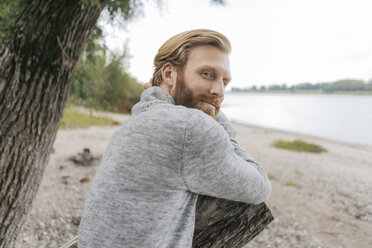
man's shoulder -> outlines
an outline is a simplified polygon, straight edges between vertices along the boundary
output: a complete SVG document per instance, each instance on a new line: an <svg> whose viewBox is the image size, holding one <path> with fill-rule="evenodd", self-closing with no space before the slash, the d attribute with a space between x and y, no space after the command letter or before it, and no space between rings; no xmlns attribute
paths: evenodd
<svg viewBox="0 0 372 248"><path fill-rule="evenodd" d="M155 117L164 121L183 121L181 122L190 121L195 121L210 122L214 121L214 119L200 110L193 108L189 108L181 105L163 104L157 104L152 106L150 105L147 110L141 113L141 117L145 119L151 119Z"/></svg>
<svg viewBox="0 0 372 248"><path fill-rule="evenodd" d="M182 132L182 129L187 129L194 133L198 133L203 132L212 128L220 126L215 119L198 109L189 108L179 105L161 104L157 104L148 106L148 108L140 113L132 116L130 121L132 125L136 127L136 129L143 125L150 127L156 127L160 130L161 129L166 129L170 128Z"/></svg>
<svg viewBox="0 0 372 248"><path fill-rule="evenodd" d="M195 124L204 125L211 126L209 125L214 125L218 124L211 116L198 109L194 108L190 108L179 105L173 105L173 107L165 110L169 114L167 115L169 119L186 121L191 127L195 126Z"/></svg>

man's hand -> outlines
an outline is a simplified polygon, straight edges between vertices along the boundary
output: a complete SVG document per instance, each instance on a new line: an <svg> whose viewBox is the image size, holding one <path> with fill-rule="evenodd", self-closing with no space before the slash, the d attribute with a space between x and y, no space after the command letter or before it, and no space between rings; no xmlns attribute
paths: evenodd
<svg viewBox="0 0 372 248"><path fill-rule="evenodd" d="M149 82L144 84L144 89L148 89L148 88L152 87L152 78L150 78Z"/></svg>

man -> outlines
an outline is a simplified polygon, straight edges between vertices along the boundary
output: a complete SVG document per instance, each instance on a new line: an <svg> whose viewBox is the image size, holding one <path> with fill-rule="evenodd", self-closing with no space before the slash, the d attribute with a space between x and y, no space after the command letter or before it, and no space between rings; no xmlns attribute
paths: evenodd
<svg viewBox="0 0 372 248"><path fill-rule="evenodd" d="M90 189L79 229L79 238L78 243L80 248L109 247L191 247L195 221L195 210L198 194L255 204L261 203L267 199L271 190L271 185L263 168L242 150L234 138L235 132L230 122L219 109L224 97L224 89L231 79L229 65L230 44L226 37L219 33L211 30L193 30L176 35L167 41L159 50L154 60L155 70L152 81L153 86L143 92L140 102L133 107L131 116L110 140Z"/></svg>

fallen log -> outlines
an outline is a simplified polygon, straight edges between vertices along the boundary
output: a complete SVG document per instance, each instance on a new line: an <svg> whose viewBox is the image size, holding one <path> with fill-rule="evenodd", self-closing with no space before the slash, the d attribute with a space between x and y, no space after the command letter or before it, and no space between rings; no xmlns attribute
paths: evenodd
<svg viewBox="0 0 372 248"><path fill-rule="evenodd" d="M199 195L196 208L195 227L193 241L193 247L197 248L202 247L220 247L239 248L245 245L260 233L274 219L269 208L263 203L256 205L222 199L201 195Z"/></svg>
<svg viewBox="0 0 372 248"><path fill-rule="evenodd" d="M196 207L195 226L192 248L197 248L206 247L213 248L222 247L235 248L239 248L244 246L261 232L274 219L269 208L263 203L256 205L216 198L208 196L199 195ZM76 235L74 238L62 246L61 248L77 248L77 242L78 238Z"/></svg>

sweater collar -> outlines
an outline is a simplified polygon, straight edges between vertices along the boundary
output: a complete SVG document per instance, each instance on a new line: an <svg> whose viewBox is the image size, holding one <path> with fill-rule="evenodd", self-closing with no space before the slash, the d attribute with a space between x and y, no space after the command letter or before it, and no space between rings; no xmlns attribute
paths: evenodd
<svg viewBox="0 0 372 248"><path fill-rule="evenodd" d="M147 89L142 93L141 97L141 101L150 101L157 100L164 101L171 104L175 104L174 100L171 95L164 90L160 87L156 86L154 86Z"/></svg>
<svg viewBox="0 0 372 248"><path fill-rule="evenodd" d="M135 114L144 111L149 107L155 104L165 103L174 105L176 103L175 102L171 95L161 88L157 86L153 86L143 91L143 92L141 96L140 102L139 102L133 106L132 110L132 114Z"/></svg>

